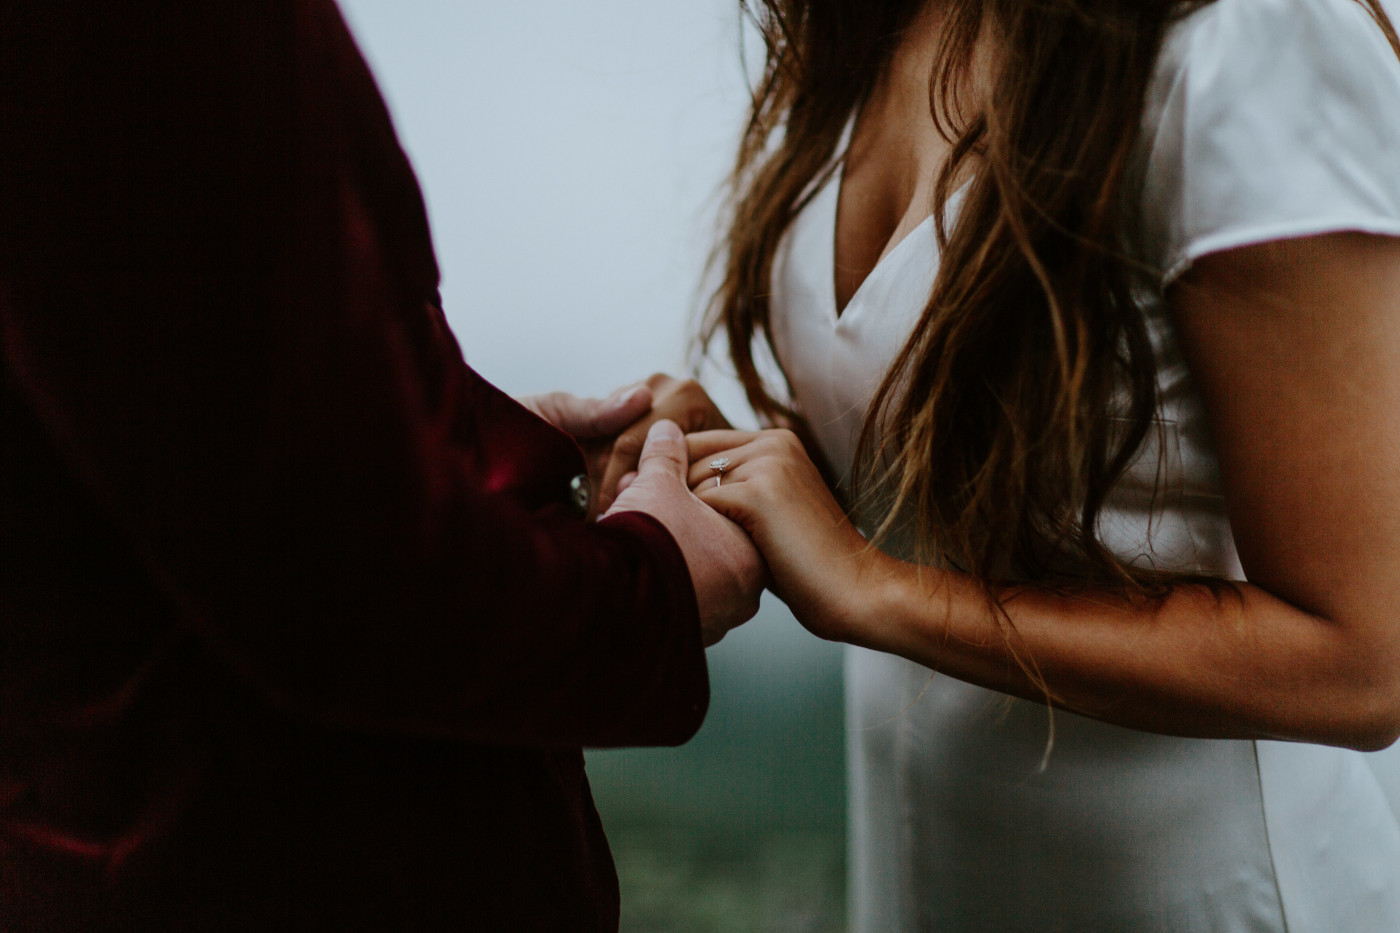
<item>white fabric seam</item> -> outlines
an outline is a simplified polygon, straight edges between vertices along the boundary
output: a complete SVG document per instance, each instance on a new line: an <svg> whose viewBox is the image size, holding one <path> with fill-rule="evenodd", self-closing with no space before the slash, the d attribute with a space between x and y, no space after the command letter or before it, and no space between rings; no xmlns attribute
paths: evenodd
<svg viewBox="0 0 1400 933"><path fill-rule="evenodd" d="M1260 814L1271 875L1278 905L1279 916L1283 923L1282 933L1291 933L1287 909L1283 896L1273 848L1268 815L1268 807L1265 796L1264 785L1258 747L1258 740L1251 740L1251 750L1253 755L1260 799Z"/></svg>
<svg viewBox="0 0 1400 933"><path fill-rule="evenodd" d="M1400 219L1375 217L1365 220L1350 218L1320 218L1246 227L1209 234L1192 241L1178 251L1178 256L1162 275L1160 289L1164 290L1193 266L1195 262L1207 255L1264 243L1347 232L1386 236L1400 237Z"/></svg>

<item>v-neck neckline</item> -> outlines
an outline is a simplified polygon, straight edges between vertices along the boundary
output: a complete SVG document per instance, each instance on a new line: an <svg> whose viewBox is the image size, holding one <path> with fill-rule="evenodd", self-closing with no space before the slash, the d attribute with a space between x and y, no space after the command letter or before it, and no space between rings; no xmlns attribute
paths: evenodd
<svg viewBox="0 0 1400 933"><path fill-rule="evenodd" d="M833 328L850 318L864 294L868 291L871 281L916 239L925 236L925 229L933 225L934 215L930 213L881 256L852 293L844 306L839 304L835 277L836 273L837 225L839 221L839 208L845 168L854 122L854 117L844 132L839 162L826 183L831 190L828 196L830 203L826 211L827 234L823 251L825 270L825 306Z"/></svg>

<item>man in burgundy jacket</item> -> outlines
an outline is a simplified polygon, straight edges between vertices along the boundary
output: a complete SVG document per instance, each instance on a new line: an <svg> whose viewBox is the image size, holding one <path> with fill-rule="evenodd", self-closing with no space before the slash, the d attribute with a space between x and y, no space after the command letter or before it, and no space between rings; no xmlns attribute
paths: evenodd
<svg viewBox="0 0 1400 933"><path fill-rule="evenodd" d="M437 305L438 276L420 196L377 92L332 0L210 0L206 2L7 0L0 8L0 931L616 930L617 880L584 775L580 746L684 742L700 724L707 698L701 625L715 637L753 611L762 566L742 535L683 489L683 442L673 424L654 429L641 475L602 522L585 522L570 502L570 479L585 469L575 442L480 379L464 363ZM584 425L591 410L555 398L556 420Z"/></svg>

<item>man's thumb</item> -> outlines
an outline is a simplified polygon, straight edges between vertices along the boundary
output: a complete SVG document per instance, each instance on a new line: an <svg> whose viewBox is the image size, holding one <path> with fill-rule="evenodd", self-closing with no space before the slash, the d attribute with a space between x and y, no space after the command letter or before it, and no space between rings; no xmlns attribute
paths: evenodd
<svg viewBox="0 0 1400 933"><path fill-rule="evenodd" d="M688 470L688 454L684 434L675 422L664 419L658 421L651 426L641 452L637 468L638 478L660 474L667 475L683 484Z"/></svg>

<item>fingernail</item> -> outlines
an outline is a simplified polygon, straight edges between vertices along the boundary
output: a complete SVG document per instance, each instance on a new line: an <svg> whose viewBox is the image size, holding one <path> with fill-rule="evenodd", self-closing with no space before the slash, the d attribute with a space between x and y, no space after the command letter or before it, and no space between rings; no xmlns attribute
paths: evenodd
<svg viewBox="0 0 1400 933"><path fill-rule="evenodd" d="M635 384L623 386L616 389L607 397L606 401L618 404L624 404L629 401L636 395L638 391L645 386L641 383L635 383Z"/></svg>
<svg viewBox="0 0 1400 933"><path fill-rule="evenodd" d="M684 440L684 434L678 424L668 419L662 419L654 423L650 429L649 435L658 436L667 436L674 440Z"/></svg>

